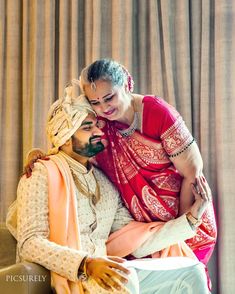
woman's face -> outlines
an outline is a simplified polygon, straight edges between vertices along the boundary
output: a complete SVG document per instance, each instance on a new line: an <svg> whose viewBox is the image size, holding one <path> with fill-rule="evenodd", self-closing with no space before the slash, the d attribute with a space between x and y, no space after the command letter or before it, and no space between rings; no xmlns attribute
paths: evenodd
<svg viewBox="0 0 235 294"><path fill-rule="evenodd" d="M129 96L125 91L124 86L113 86L111 82L107 81L97 80L95 83L95 87L91 87L90 84L85 86L85 94L95 112L100 116L105 118L109 120L117 120L121 119L130 106L131 100Z"/></svg>

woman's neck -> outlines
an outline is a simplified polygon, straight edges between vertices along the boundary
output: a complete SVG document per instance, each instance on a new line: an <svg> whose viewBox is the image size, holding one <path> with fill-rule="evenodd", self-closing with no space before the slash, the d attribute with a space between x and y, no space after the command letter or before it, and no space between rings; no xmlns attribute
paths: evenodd
<svg viewBox="0 0 235 294"><path fill-rule="evenodd" d="M127 108L123 115L118 119L116 120L119 122L124 123L130 126L132 123L134 119L134 116L135 112L141 112L142 106L142 101L144 96L142 95L137 94L133 94L132 96L131 94L131 99L130 104Z"/></svg>
<svg viewBox="0 0 235 294"><path fill-rule="evenodd" d="M125 110L122 114L116 121L120 122L121 123L125 123L123 124L129 125L133 122L135 110L133 98L131 94L125 94L127 95L126 100L130 100L129 101L128 105L126 105L126 109Z"/></svg>
<svg viewBox="0 0 235 294"><path fill-rule="evenodd" d="M131 103L126 110L122 116L123 117L121 117L116 121L129 125L131 125L132 121L133 123L134 115L135 111L133 106L132 103Z"/></svg>

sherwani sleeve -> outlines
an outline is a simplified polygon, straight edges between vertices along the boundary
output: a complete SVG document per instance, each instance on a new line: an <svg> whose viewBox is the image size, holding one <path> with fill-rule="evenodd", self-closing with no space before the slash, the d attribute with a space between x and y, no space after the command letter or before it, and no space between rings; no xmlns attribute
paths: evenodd
<svg viewBox="0 0 235 294"><path fill-rule="evenodd" d="M171 220L167 222L154 234L137 249L133 254L135 257L140 258L154 253L170 246L176 244L181 241L184 241L191 238L195 236L196 232L193 230L188 221L185 214L175 219Z"/></svg>
<svg viewBox="0 0 235 294"><path fill-rule="evenodd" d="M86 252L77 250L63 246L57 244L48 240L49 236L48 207L48 181L46 168L40 163L36 163L31 178L22 177L19 183L17 193L17 238L18 244L17 246L20 259L40 264L46 268L59 274L72 281L78 281L77 275L79 266L82 260L87 254Z"/></svg>
<svg viewBox="0 0 235 294"><path fill-rule="evenodd" d="M136 250L131 254L137 258L144 257L154 253L177 243L181 241L184 241L191 238L195 236L196 232L193 230L188 221L185 214L175 219L171 220L167 222L156 232ZM112 227L111 232L114 232L120 229L132 221L133 219L126 207L124 205L119 196L117 194L118 200L118 206Z"/></svg>
<svg viewBox="0 0 235 294"><path fill-rule="evenodd" d="M118 200L117 209L114 219L114 221L111 229L111 233L112 233L120 229L124 226L133 221L133 218L127 209L124 205L118 192L116 191L115 191L117 195L116 196Z"/></svg>

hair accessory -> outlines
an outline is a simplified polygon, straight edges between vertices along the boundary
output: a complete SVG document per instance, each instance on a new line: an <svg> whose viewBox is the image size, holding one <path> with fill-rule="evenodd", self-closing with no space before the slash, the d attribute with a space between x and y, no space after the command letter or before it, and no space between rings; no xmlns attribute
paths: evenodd
<svg viewBox="0 0 235 294"><path fill-rule="evenodd" d="M134 82L132 77L128 70L122 65L122 68L127 78L127 81L128 91L132 93L134 89Z"/></svg>

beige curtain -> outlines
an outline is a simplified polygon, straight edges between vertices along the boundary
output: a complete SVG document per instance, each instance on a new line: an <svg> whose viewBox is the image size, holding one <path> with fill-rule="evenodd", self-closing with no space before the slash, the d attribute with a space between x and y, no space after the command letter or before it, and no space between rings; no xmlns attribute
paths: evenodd
<svg viewBox="0 0 235 294"><path fill-rule="evenodd" d="M145 94L152 93L162 96L179 110L198 142L204 161L204 170L213 191L219 228L218 247L210 264L210 270L214 286L213 293L229 294L235 292L235 281L234 277L235 259L233 254L235 247L235 233L234 229L235 215L235 195L232 184L235 171L235 85L234 81L235 71L235 1L229 0L70 0L0 0L0 129L1 151L0 182L0 202L1 222L4 223L7 207L15 199L17 183L21 174L26 153L31 147L40 147L47 150L47 143L45 133L46 114L51 102L62 95L64 87L72 78L77 77L84 66L97 58L110 57L118 60L128 67L134 78L136 92Z"/></svg>

